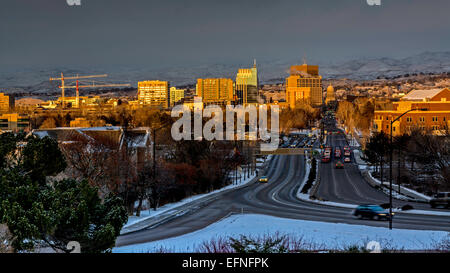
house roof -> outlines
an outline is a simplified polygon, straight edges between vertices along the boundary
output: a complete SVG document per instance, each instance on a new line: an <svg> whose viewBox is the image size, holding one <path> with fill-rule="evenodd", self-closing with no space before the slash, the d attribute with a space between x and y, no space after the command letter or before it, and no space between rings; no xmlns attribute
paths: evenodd
<svg viewBox="0 0 450 273"><path fill-rule="evenodd" d="M402 98L402 100L418 100L431 99L437 95L442 91L446 89L430 89L428 90L414 90L409 93Z"/></svg>
<svg viewBox="0 0 450 273"><path fill-rule="evenodd" d="M74 128L64 127L49 129L37 129L32 131L32 133L40 138L46 137L47 136L55 139L60 142L66 143L73 140L73 136L77 134L85 137L94 139L105 138L115 143L119 144L120 148L125 143L130 148L147 147L151 143L150 128L137 128L124 132L121 127L115 126L111 127L103 127L81 128Z"/></svg>

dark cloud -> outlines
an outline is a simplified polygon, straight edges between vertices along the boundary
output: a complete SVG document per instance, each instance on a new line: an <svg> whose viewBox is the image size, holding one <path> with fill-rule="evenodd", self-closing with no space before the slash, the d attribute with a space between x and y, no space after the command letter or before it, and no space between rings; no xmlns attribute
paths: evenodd
<svg viewBox="0 0 450 273"><path fill-rule="evenodd" d="M0 66L8 65L131 64L147 65L151 67L194 64L246 62L255 58L262 60L294 59L299 60L305 55L310 59L321 61L330 61L356 57L373 57L377 56L400 57L424 51L442 51L450 49L450 0L382 0L382 7L369 7L364 0L238 0L82 0L81 7L69 7L64 0L2 0L0 12Z"/></svg>

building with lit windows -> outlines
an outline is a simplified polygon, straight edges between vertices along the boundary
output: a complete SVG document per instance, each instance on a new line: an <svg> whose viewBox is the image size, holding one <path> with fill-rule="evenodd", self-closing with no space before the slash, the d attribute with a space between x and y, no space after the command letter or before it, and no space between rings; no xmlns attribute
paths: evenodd
<svg viewBox="0 0 450 273"><path fill-rule="evenodd" d="M29 130L30 126L30 119L28 115L26 115L15 113L11 113L13 114L4 114L0 115L0 132L3 131L13 131L11 132L25 131Z"/></svg>
<svg viewBox="0 0 450 273"><path fill-rule="evenodd" d="M425 131L431 131L432 134L442 134L449 128L450 122L450 89L446 88L447 89L413 90L397 102L393 102L393 110L375 111L374 114L373 131L377 132L383 132L390 135L390 121L410 110L413 110L406 114L392 125L393 136L409 133L413 130L418 129Z"/></svg>
<svg viewBox="0 0 450 273"><path fill-rule="evenodd" d="M0 112L7 112L14 108L15 104L15 100L13 95L5 95L4 93L0 93Z"/></svg>
<svg viewBox="0 0 450 273"><path fill-rule="evenodd" d="M170 90L170 105L173 106L182 99L184 98L185 94L185 89L178 89L175 87L171 87Z"/></svg>
<svg viewBox="0 0 450 273"><path fill-rule="evenodd" d="M322 78L319 74L319 70L318 66L304 64L302 65L291 66L290 72L290 76L286 80L286 100L289 104L291 108L295 108L296 103L299 101L303 101L315 107L321 106L323 102Z"/></svg>
<svg viewBox="0 0 450 273"><path fill-rule="evenodd" d="M168 108L170 105L169 82L165 81L153 80L155 81L144 81L138 82L138 97L139 105L144 106L148 106L158 108Z"/></svg>
<svg viewBox="0 0 450 273"><path fill-rule="evenodd" d="M231 104L234 100L234 84L231 79L221 78L209 78L205 79L198 79L196 86L196 96L201 97L204 104L206 105L211 104L224 105Z"/></svg>
<svg viewBox="0 0 450 273"><path fill-rule="evenodd" d="M253 67L249 69L239 69L236 78L235 92L236 94L236 103L245 105L250 104L254 104L258 103L258 89L259 87L257 70L256 66L256 62L255 60Z"/></svg>

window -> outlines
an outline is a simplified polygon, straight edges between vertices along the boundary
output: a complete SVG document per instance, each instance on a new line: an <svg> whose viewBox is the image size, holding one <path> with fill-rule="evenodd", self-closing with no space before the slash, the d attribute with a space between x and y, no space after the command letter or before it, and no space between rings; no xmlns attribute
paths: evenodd
<svg viewBox="0 0 450 273"><path fill-rule="evenodd" d="M412 122L412 117L407 117L406 120L409 124L410 123Z"/></svg>
<svg viewBox="0 0 450 273"><path fill-rule="evenodd" d="M421 117L419 118L420 122L425 122L425 117Z"/></svg>
<svg viewBox="0 0 450 273"><path fill-rule="evenodd" d="M432 121L435 122L439 121L438 120L438 117L432 117Z"/></svg>

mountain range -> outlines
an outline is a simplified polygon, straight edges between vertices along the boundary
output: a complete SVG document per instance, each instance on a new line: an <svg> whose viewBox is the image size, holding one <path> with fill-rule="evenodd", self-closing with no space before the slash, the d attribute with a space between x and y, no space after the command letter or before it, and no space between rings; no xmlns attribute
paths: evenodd
<svg viewBox="0 0 450 273"><path fill-rule="evenodd" d="M213 65L203 65L184 67L175 67L155 69L151 69L141 66L82 66L60 67L29 67L12 69L4 68L0 70L0 92L11 93L24 93L40 95L58 92L58 82L50 82L49 77L59 77L61 72L66 76L97 74L108 74L108 78L99 80L111 83L129 83L136 88L138 81L159 79L170 81L172 86L195 85L197 78L224 77L234 79L238 68L250 67L252 65L238 64L234 65L217 64ZM324 79L333 79L346 78L356 80L371 80L380 77L387 77L415 73L435 73L450 72L450 51L446 52L427 52L401 59L389 58L368 58L345 61L333 64L319 63L320 73ZM269 62L259 63L258 67L260 83L282 83L288 75L289 66L297 63L286 60L277 60Z"/></svg>

